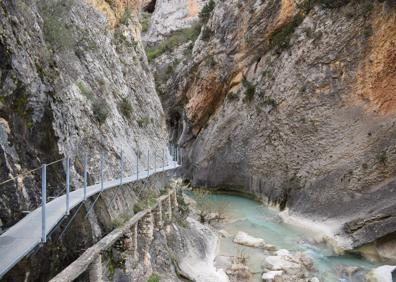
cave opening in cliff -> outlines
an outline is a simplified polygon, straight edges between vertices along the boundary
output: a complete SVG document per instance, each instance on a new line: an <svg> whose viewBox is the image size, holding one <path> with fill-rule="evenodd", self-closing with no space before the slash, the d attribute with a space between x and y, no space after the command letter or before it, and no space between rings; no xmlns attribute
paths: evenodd
<svg viewBox="0 0 396 282"><path fill-rule="evenodd" d="M156 4L156 0L152 0L145 5L143 10L148 13L152 14L154 12Z"/></svg>
<svg viewBox="0 0 396 282"><path fill-rule="evenodd" d="M170 139L171 143L177 143L182 131L181 115L179 112L175 111L170 114L170 117L168 122L169 126L170 134Z"/></svg>

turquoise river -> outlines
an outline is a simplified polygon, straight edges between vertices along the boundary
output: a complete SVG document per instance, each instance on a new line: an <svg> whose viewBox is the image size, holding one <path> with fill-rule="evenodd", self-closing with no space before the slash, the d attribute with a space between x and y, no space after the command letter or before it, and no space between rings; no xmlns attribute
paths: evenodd
<svg viewBox="0 0 396 282"><path fill-rule="evenodd" d="M209 200L217 206L221 206L226 219L219 227L232 235L235 235L239 231L245 232L252 236L264 239L266 243L273 244L279 249L286 249L290 251L300 251L304 252L313 259L316 271L315 276L321 281L365 281L364 278L365 273L377 265L357 256L349 255L337 255L328 247L324 243L319 243L314 240L314 234L309 230L282 222L278 216L278 212L250 199L238 196L217 194L212 194ZM232 242L232 236L229 238L221 238L218 252L218 256L234 256L243 253L248 259L248 265L251 271L255 274L251 281L260 281L260 273L262 273L262 263L266 255L262 250L238 245Z"/></svg>

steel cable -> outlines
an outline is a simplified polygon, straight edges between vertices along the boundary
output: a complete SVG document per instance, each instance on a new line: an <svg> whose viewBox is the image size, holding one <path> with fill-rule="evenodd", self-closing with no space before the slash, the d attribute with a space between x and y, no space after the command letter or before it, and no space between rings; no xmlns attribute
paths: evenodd
<svg viewBox="0 0 396 282"><path fill-rule="evenodd" d="M16 180L21 177L31 174L33 172L37 171L41 169L41 165L40 167L33 169L29 171L23 173L14 177L4 181L0 183L0 186L9 182ZM63 158L52 162L48 164L47 163L47 167L57 163L65 159Z"/></svg>

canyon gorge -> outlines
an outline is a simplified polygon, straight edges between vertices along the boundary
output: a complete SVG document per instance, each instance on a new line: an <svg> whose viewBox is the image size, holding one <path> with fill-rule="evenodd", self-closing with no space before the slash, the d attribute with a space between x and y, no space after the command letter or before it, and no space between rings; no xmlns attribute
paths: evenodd
<svg viewBox="0 0 396 282"><path fill-rule="evenodd" d="M80 188L84 181L84 156L90 156L89 184L101 182L100 165L105 151L104 177L111 179L119 173L119 161L132 173L175 156L181 167L121 186L114 205L112 191L106 191L91 214L86 211L97 202L90 199L75 211L77 221L69 218L58 226L49 244L43 246L19 262L4 278L4 281L48 281L120 225L120 220L138 214L136 207L169 191L165 187L178 190L179 205L173 220L157 230L145 221L138 226L143 244L138 243L138 252L144 259L130 258L125 236L112 247L112 253L101 254L106 281L380 281L372 269L387 266L388 280L396 264L396 0L4 0L0 3L0 232L5 232L26 216L26 213L40 207L40 175L36 168L66 157L71 158L72 189ZM372 263L364 272L356 269L350 276L320 277L322 264L317 257L306 258L306 253L318 246L332 252L328 257L347 254L361 257L354 265ZM287 240L272 248L259 243L259 251L250 243L274 239L266 231L275 228L288 239L320 236L309 242L310 247L294 249ZM48 168L48 197L56 197L63 194L66 165L62 161ZM250 198L256 202L209 196L211 206L201 203L193 188L199 187L218 194L231 194ZM243 257L235 251L239 242L266 267L254 271L257 265L249 265L251 274L240 264ZM233 256L240 258L232 263L219 253L224 247L234 248ZM278 269L274 265L280 261L290 266ZM231 209L249 210L249 214L239 214ZM246 229L234 230L233 220ZM53 240L70 226L64 238ZM292 228L305 228L316 234L301 232ZM87 272L79 278L82 281L90 280ZM225 213L223 201L232 203ZM260 206L250 213L249 206ZM202 217L202 210L212 210Z"/></svg>

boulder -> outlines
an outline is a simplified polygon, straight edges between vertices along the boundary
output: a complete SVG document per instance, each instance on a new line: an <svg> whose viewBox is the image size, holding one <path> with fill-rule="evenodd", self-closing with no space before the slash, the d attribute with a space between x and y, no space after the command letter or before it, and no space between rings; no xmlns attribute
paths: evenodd
<svg viewBox="0 0 396 282"><path fill-rule="evenodd" d="M263 272L262 279L264 281L272 281L274 280L276 276L281 276L283 273L283 271L279 270L281 271L271 271L264 273Z"/></svg>
<svg viewBox="0 0 396 282"><path fill-rule="evenodd" d="M368 273L367 273L366 277L368 281L369 282L392 282L392 272L396 270L396 266L386 265L375 268Z"/></svg>
<svg viewBox="0 0 396 282"><path fill-rule="evenodd" d="M226 231L227 230L222 229L218 231L219 235L224 238L228 238L231 237L231 234Z"/></svg>
<svg viewBox="0 0 396 282"><path fill-rule="evenodd" d="M262 248L267 250L270 251L275 251L276 247L272 245L268 244L266 244L264 240L260 238L256 238L244 232L239 231L234 238L233 242L242 245L250 247Z"/></svg>
<svg viewBox="0 0 396 282"><path fill-rule="evenodd" d="M277 251L274 253L278 256L286 256L291 257L291 255L289 251L285 249L281 249Z"/></svg>
<svg viewBox="0 0 396 282"><path fill-rule="evenodd" d="M265 258L265 264L272 270L282 270L299 269L301 266L297 263L288 260L284 257L280 256L269 256Z"/></svg>

